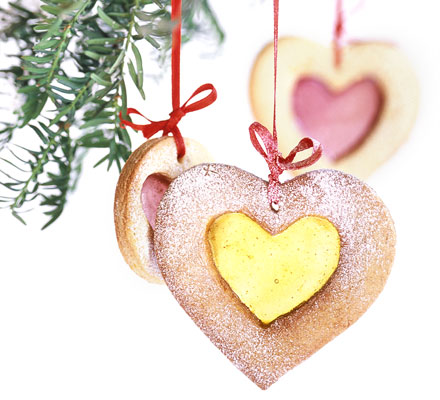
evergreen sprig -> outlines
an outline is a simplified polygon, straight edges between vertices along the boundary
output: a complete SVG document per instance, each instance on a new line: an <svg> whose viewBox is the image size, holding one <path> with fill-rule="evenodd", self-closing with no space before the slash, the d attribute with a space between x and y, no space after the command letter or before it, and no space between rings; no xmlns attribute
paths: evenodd
<svg viewBox="0 0 440 400"><path fill-rule="evenodd" d="M24 5L25 0L9 2L10 10L0 9L0 17L7 17L8 21L0 32L0 40L15 39L19 48L18 65L2 71L3 75L13 79L15 86L23 99L22 107L16 111L17 119L15 123L0 123L0 186L4 189L0 199L0 207L9 209L24 224L23 211L38 204L49 218L43 228L47 227L61 215L70 192L74 189L80 173L85 152L95 148L104 148L108 153L95 164L107 163L108 170L114 164L120 169L131 153L131 142L126 130L120 128L119 114L127 109L126 71L144 99L144 65L137 43L145 39L157 52L157 61L165 60L171 45L170 0L42 0L41 9L35 12L28 10ZM223 34L207 0L188 0L183 3L182 28L182 41L189 41L195 34L206 32L206 26L222 40ZM37 149L20 146L14 140L20 129L30 129L40 143Z"/></svg>

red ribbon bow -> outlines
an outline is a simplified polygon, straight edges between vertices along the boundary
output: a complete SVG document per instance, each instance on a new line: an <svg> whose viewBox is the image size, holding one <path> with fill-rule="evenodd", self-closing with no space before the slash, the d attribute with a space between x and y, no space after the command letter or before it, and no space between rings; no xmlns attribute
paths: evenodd
<svg viewBox="0 0 440 400"><path fill-rule="evenodd" d="M216 100L217 96L216 90L212 84L204 84L195 91L184 104L170 113L170 118L162 121L152 121L146 117L137 110L133 108L127 108L127 115L134 114L140 115L149 121L151 123L145 125L135 124L122 118L122 113L119 114L121 128L128 126L136 130L142 131L144 137L148 139L158 132L163 130L163 136L167 136L170 132L172 134L176 143L178 158L185 156L185 147L183 138L179 129L178 124L184 115L202 109L210 105ZM194 97L208 90L211 92L203 98L193 103L188 104Z"/></svg>
<svg viewBox="0 0 440 400"><path fill-rule="evenodd" d="M272 135L267 128L255 121L249 128L251 142L254 147L263 157L267 163L270 171L269 177L268 194L270 205L278 204L279 198L279 187L280 183L279 178L282 173L287 170L298 170L309 166L315 163L322 155L322 146L318 141L307 137L302 139L289 154L285 159L278 149L277 138L276 134ZM308 158L300 161L292 162L298 153L311 148L314 150ZM266 150L265 152L257 137L257 134L261 139Z"/></svg>
<svg viewBox="0 0 440 400"><path fill-rule="evenodd" d="M251 142L256 150L262 155L268 165L270 171L268 189L267 187L269 204L276 211L278 211L280 181L279 180L280 175L286 170L297 170L311 165L317 161L322 155L322 145L317 141L307 137L302 139L289 154L285 159L278 149L278 145L276 125L277 75L278 41L279 0L273 0L274 20L274 97L273 102L274 106L273 113L273 134L270 133L267 128L255 121L249 128ZM297 162L293 162L296 154L310 148L314 149L312 153L308 158ZM257 134L261 139L267 151L263 149L257 137Z"/></svg>

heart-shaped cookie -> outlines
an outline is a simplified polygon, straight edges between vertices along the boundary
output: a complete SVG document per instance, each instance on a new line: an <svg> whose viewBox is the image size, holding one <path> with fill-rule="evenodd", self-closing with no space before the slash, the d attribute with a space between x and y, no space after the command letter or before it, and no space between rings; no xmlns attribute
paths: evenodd
<svg viewBox="0 0 440 400"><path fill-rule="evenodd" d="M353 176L334 170L317 170L298 176L280 186L279 211L275 212L269 205L267 195L267 182L238 168L219 164L202 164L188 170L173 181L163 197L158 209L154 241L158 265L169 288L182 307L209 338L236 366L261 388L267 388L286 372L307 358L357 320L367 309L382 290L391 268L395 249L395 232L390 214L382 202L370 188ZM274 238L303 221L321 221L329 232L333 226L340 240L340 248L336 270L314 287L325 285L302 304L290 304L293 310L285 312L270 323L262 323L239 297L246 289L246 273L240 277L240 290L233 286L233 267L221 272L222 264L212 247L230 245L239 239L238 231L255 232L236 221L224 221L218 220L235 214L242 215ZM322 255L304 256L311 270L322 267L319 260L328 258L322 254L335 248L335 242L323 240L321 228L307 223L300 229L308 229L320 236L315 243ZM243 245L245 254L241 254L240 246L234 250L238 259L253 255L270 268L278 263L267 264L267 250L271 246L262 245L260 253L255 247L250 253L245 241ZM281 245L276 256L281 263L287 260L286 254L295 254L289 246ZM271 308L285 300L283 293L274 293ZM214 228L220 221L228 231L225 236ZM282 269L276 272L274 279L285 279ZM247 289L252 291L257 280L251 279ZM310 284L307 269L302 284ZM298 236L294 236L293 249L298 245ZM310 244L303 251L310 251ZM227 243L227 236L233 241Z"/></svg>
<svg viewBox="0 0 440 400"><path fill-rule="evenodd" d="M281 151L286 154L300 138L309 135L322 143L324 151L323 157L314 167L330 167L342 170L363 178L368 176L391 156L406 139L414 123L418 107L419 91L416 77L406 58L395 46L383 43L352 43L342 48L340 66L335 66L333 50L303 38L281 38L278 49L278 138ZM269 45L259 55L254 65L250 82L250 99L255 116L264 126L270 126L272 118L273 79L269 79L273 70L273 46Z"/></svg>
<svg viewBox="0 0 440 400"><path fill-rule="evenodd" d="M127 264L140 276L150 282L157 283L164 283L156 262L153 244L154 233L153 228L157 206L169 183L184 171L193 166L201 163L211 161L211 157L203 146L191 139L185 139L186 154L178 161L176 147L173 137L161 137L163 138L150 139L133 152L122 169L118 182L115 195L114 216L117 238L120 250Z"/></svg>

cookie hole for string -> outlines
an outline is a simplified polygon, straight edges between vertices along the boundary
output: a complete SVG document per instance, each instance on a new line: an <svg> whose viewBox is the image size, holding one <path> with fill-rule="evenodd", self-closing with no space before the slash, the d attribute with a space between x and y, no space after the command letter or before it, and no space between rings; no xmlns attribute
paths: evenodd
<svg viewBox="0 0 440 400"><path fill-rule="evenodd" d="M280 206L279 202L271 202L270 207L271 205L272 212L273 210L276 214L280 210Z"/></svg>
<svg viewBox="0 0 440 400"><path fill-rule="evenodd" d="M153 173L148 176L145 180L142 186L140 198L142 207L143 210L148 222L153 230L155 229L155 223L157 211L160 202L164 194L172 181L170 177L164 174L160 173Z"/></svg>

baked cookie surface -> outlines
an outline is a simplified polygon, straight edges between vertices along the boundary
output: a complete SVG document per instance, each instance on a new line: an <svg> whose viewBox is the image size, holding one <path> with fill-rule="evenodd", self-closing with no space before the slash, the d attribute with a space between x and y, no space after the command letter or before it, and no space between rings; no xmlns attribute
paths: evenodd
<svg viewBox="0 0 440 400"><path fill-rule="evenodd" d="M167 285L179 303L199 327L222 352L244 373L261 388L267 388L289 370L307 358L351 325L366 311L382 290L391 269L395 250L395 232L391 216L383 203L368 186L353 176L334 170L318 170L306 173L282 184L280 191L280 209L275 213L267 202L267 182L238 168L219 164L203 164L190 169L173 181L160 203L156 221L155 241L157 262ZM277 235L305 217L318 217L330 222L336 229L340 238L340 250L337 268L322 288L304 303L267 324L262 323L240 299L220 273L213 259L208 233L211 226L216 219L229 213L240 213L252 220L272 236Z"/></svg>
<svg viewBox="0 0 440 400"><path fill-rule="evenodd" d="M162 137L148 140L132 153L121 172L116 189L114 207L114 215L116 234L120 250L125 260L132 270L147 281L155 283L164 283L157 265L154 250L153 241L154 231L147 218L143 208L141 194L144 183L148 177L159 174L170 181L192 166L210 161L211 157L203 146L191 139L185 139L186 154L178 161L175 143L173 137Z"/></svg>

